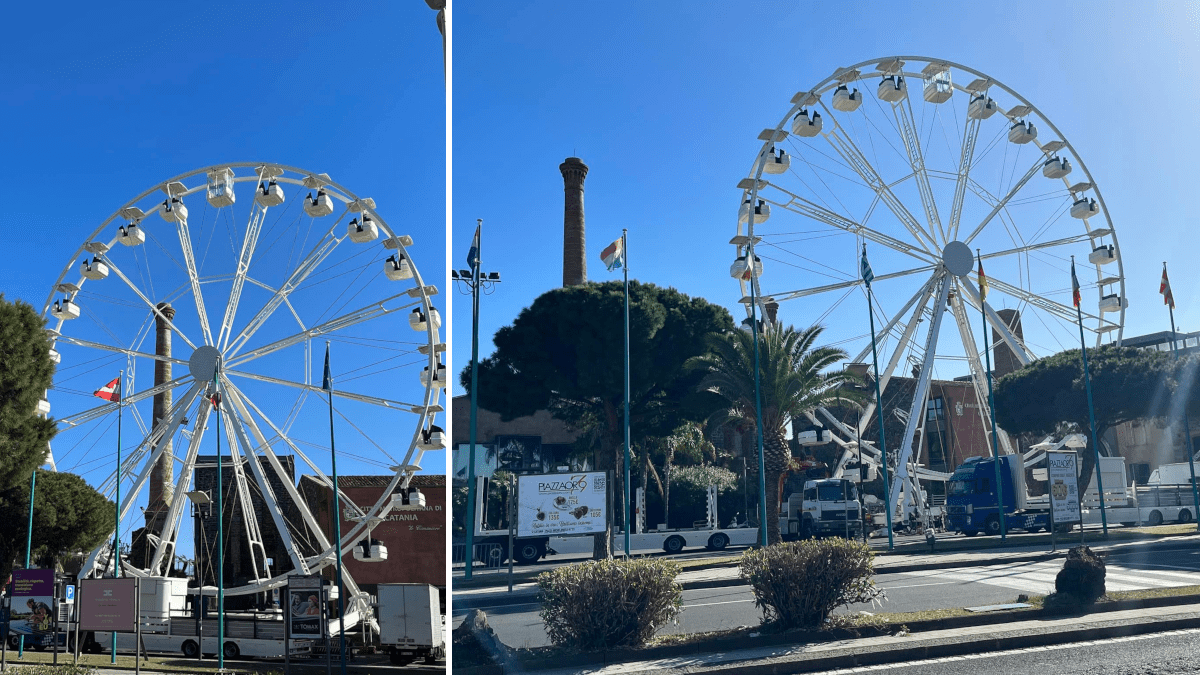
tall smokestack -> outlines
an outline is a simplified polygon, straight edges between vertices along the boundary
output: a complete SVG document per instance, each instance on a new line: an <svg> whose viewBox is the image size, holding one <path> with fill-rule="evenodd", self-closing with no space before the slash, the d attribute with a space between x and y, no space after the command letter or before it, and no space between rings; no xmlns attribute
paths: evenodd
<svg viewBox="0 0 1200 675"><path fill-rule="evenodd" d="M560 166L560 171L563 177L565 194L564 211L563 282L563 287L584 284L587 280L584 209L583 195L585 179L589 168L577 157L568 157Z"/></svg>
<svg viewBox="0 0 1200 675"><path fill-rule="evenodd" d="M159 441L163 447L162 454L150 475L149 502L145 513L147 530L162 535L168 510L172 501L173 491L173 456L171 439L167 437ZM172 354L171 330L163 318L174 321L175 311L171 305L164 302L157 305L160 314L156 316L156 355L169 358ZM153 396L153 424L155 428L166 421L172 404L172 392L168 389ZM168 361L156 360L154 382L156 386L172 381L172 364Z"/></svg>
<svg viewBox="0 0 1200 675"><path fill-rule="evenodd" d="M993 327L991 331L993 344L994 364L994 378L998 379L1021 368L1021 363L997 330ZM996 311L1003 323L1008 329L1019 341L1023 342L1023 331L1019 311L1012 309L1001 309Z"/></svg>

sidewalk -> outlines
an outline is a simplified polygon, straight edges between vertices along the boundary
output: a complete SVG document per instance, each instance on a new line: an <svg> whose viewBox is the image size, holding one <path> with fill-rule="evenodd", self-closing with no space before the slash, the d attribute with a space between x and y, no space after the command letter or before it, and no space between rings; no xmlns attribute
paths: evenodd
<svg viewBox="0 0 1200 675"><path fill-rule="evenodd" d="M900 554L880 555L875 558L875 574L891 574L927 570L1024 562L1033 562L1064 558L1068 549L1078 543L1077 538L1072 542L1059 542L1058 552L1050 552L1047 547L1040 545L999 550L991 549L945 553ZM512 594L507 591L507 575L497 575L497 586L453 589L453 607L456 612L477 607L492 607L536 602L537 584L531 581L514 581ZM684 570L675 578L685 590L715 588L744 585L738 574L738 566L732 565ZM1200 534L1148 541L1126 541L1107 544L1102 543L1088 544L1094 551L1111 553L1133 549L1172 545L1200 545Z"/></svg>

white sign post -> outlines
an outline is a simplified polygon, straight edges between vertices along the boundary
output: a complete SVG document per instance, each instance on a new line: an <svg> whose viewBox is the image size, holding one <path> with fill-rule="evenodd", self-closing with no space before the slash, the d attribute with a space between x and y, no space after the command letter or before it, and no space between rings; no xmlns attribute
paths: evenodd
<svg viewBox="0 0 1200 675"><path fill-rule="evenodd" d="M518 478L516 523L518 537L540 537L582 535L606 532L607 488L606 474L602 472L523 475Z"/></svg>
<svg viewBox="0 0 1200 675"><path fill-rule="evenodd" d="M1057 524L1079 522L1082 542L1083 525L1077 477L1077 457L1076 453L1048 452L1048 487L1051 506L1052 530Z"/></svg>

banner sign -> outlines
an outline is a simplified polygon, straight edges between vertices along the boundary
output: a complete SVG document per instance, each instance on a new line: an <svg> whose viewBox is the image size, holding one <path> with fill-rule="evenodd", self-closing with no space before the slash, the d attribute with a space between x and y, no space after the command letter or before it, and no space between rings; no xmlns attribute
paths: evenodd
<svg viewBox="0 0 1200 675"><path fill-rule="evenodd" d="M13 577L9 618L11 631L19 634L32 635L50 635L54 629L54 616L53 612L55 573L53 569L25 569L12 571Z"/></svg>
<svg viewBox="0 0 1200 675"><path fill-rule="evenodd" d="M82 580L78 596L79 613L81 630L125 632L137 632L137 618L136 613L138 586L138 578L126 577L125 578L89 579Z"/></svg>
<svg viewBox="0 0 1200 675"><path fill-rule="evenodd" d="M588 473L569 473L538 475L523 475L518 477L517 536L564 536L599 533L606 531L607 487L606 475L602 472Z"/></svg>
<svg viewBox="0 0 1200 675"><path fill-rule="evenodd" d="M320 575L297 576L288 576L288 594L290 630L291 638L324 638L321 604L322 580Z"/></svg>
<svg viewBox="0 0 1200 675"><path fill-rule="evenodd" d="M1080 508L1076 466L1077 457L1074 453L1048 452L1048 485L1054 524L1075 523L1080 522Z"/></svg>

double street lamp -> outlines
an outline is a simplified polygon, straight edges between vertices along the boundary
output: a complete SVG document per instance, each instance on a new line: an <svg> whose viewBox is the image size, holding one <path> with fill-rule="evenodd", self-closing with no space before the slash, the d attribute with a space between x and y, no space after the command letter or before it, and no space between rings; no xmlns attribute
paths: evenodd
<svg viewBox="0 0 1200 675"><path fill-rule="evenodd" d="M464 578L470 579L472 575L475 520L476 446L478 399L478 348L479 300L481 293L490 294L501 280L498 272L484 273L481 268L481 235L482 219L478 219L474 240L468 255L469 269L451 271L451 279L458 284L459 292L472 296L472 341L469 440L469 454L468 458L465 561Z"/></svg>
<svg viewBox="0 0 1200 675"><path fill-rule="evenodd" d="M203 620L206 612L204 590L203 556L206 545L206 538L202 523L210 517L213 505L213 500L208 492L196 490L185 493L188 498L192 503L192 514L195 519L198 537L200 544L196 550L195 574L197 582L197 602L196 606L197 626L197 659L203 662Z"/></svg>

